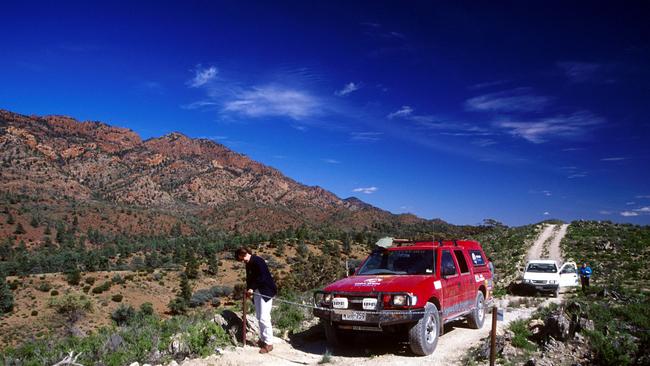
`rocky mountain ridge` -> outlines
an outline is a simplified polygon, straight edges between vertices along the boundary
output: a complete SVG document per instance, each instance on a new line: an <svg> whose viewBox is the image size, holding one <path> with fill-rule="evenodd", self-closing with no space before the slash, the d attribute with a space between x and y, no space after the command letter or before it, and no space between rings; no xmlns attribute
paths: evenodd
<svg viewBox="0 0 650 366"><path fill-rule="evenodd" d="M280 171L260 163L210 140L190 138L177 132L143 141L134 131L97 122L80 122L67 116L27 116L0 109L0 160L2 167L0 192L31 197L33 201L45 201L51 204L104 205L103 210L125 206L157 211L172 215L194 216L215 228L265 232L303 225L361 229L377 223L415 223L425 221L412 215L395 215L365 203L357 198L342 199L321 187L304 185L283 175ZM148 215L155 220L157 215Z"/></svg>

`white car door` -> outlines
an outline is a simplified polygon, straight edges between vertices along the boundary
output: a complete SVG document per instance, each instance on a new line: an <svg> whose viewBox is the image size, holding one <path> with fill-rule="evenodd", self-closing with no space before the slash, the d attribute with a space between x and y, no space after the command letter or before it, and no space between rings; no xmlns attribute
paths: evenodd
<svg viewBox="0 0 650 366"><path fill-rule="evenodd" d="M578 270L575 262L568 262L563 264L560 271L560 281L559 283L560 287L569 287L578 286L579 284Z"/></svg>

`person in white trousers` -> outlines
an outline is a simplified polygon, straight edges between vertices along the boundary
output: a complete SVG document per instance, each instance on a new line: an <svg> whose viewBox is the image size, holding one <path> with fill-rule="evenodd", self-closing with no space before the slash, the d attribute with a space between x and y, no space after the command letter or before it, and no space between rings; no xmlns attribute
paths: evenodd
<svg viewBox="0 0 650 366"><path fill-rule="evenodd" d="M260 327L260 339L259 343L260 349L260 353L267 353L273 350L272 344L273 336L271 318L272 300L277 292L277 288L266 263L262 258L252 254L249 248L242 247L235 251L235 258L239 261L246 263L246 274L247 296L253 296L256 314Z"/></svg>

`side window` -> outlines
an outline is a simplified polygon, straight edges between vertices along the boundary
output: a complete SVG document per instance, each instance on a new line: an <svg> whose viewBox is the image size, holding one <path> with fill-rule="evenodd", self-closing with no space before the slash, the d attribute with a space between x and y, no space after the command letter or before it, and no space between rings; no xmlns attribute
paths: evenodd
<svg viewBox="0 0 650 366"><path fill-rule="evenodd" d="M469 273L469 268L466 260L462 251L463 250L455 250L454 253L456 257L456 259L460 268L460 271L462 274Z"/></svg>
<svg viewBox="0 0 650 366"><path fill-rule="evenodd" d="M470 251L469 251L472 261L475 266L482 266L486 264L485 260L480 250L472 250Z"/></svg>
<svg viewBox="0 0 650 366"><path fill-rule="evenodd" d="M444 250L441 259L442 275L449 276L456 275L457 273L456 265L455 264L453 258L451 254L448 250Z"/></svg>

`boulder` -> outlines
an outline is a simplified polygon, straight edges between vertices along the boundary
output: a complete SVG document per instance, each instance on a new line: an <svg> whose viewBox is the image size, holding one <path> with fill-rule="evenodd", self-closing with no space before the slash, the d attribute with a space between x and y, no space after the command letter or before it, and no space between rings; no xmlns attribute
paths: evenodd
<svg viewBox="0 0 650 366"><path fill-rule="evenodd" d="M172 336L168 349L170 354L176 356L183 355L187 355L190 353L190 349L184 337L183 333L177 333Z"/></svg>
<svg viewBox="0 0 650 366"><path fill-rule="evenodd" d="M549 336L555 339L555 340L564 341L568 339L570 334L571 324L569 319L563 311L556 311L547 317L545 321L545 335Z"/></svg>
<svg viewBox="0 0 650 366"><path fill-rule="evenodd" d="M235 344L242 341L242 329L243 321L241 315L229 310L225 310L220 314L226 323L225 329L231 337ZM259 324L257 319L254 314L247 314L246 341L249 344L257 344L260 334Z"/></svg>

